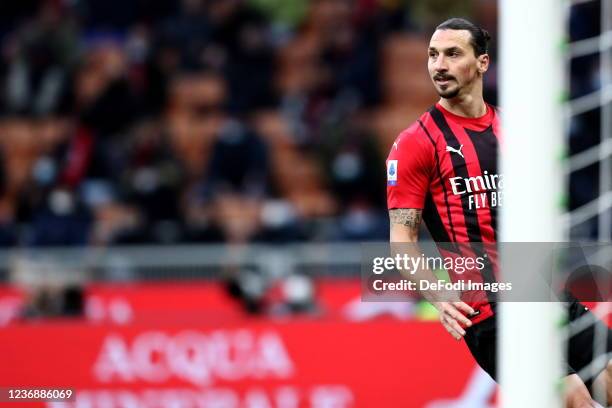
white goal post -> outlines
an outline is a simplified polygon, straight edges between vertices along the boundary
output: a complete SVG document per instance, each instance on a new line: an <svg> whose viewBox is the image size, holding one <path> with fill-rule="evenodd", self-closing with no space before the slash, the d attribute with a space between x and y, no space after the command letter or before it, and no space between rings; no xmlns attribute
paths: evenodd
<svg viewBox="0 0 612 408"><path fill-rule="evenodd" d="M559 242L563 240L562 216L564 129L563 99L564 91L564 57L563 52L565 3L559 0L500 0L500 94L503 136L500 159L504 176L504 204L501 210L501 242ZM501 389L501 402L503 407L561 407L561 346L558 326L563 312L560 304L556 303L500 303L498 366ZM506 262L502 246L502 277Z"/></svg>

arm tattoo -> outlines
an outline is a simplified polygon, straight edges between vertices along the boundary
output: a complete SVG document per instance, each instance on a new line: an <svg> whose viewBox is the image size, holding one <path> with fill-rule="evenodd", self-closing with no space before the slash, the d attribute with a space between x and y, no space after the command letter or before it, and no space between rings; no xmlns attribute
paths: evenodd
<svg viewBox="0 0 612 408"><path fill-rule="evenodd" d="M422 210L420 209L408 208L410 209L402 208L400 209L393 209L389 211L390 220L392 224L400 224L408 227L412 229L418 229L421 223L422 217Z"/></svg>

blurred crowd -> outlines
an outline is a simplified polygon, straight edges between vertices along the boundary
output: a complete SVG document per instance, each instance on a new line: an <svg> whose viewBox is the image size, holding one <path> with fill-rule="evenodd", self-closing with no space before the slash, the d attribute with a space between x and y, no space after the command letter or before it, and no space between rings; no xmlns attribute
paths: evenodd
<svg viewBox="0 0 612 408"><path fill-rule="evenodd" d="M387 239L388 228L385 204L384 160L395 135L436 101L426 70L426 45L433 28L448 15L468 16L495 34L497 9L496 1L419 0L27 0L0 4L0 246L39 246L209 242L275 242ZM487 99L496 104L496 64L487 76Z"/></svg>
<svg viewBox="0 0 612 408"><path fill-rule="evenodd" d="M426 73L426 45L433 28L448 15L466 15L496 35L497 3L493 0L181 0L32 0L0 4L0 246L35 246L210 242L281 242L386 239L388 228L385 208L384 159L395 135L437 100ZM598 54L571 60L570 98L578 98L600 89ZM584 150L600 142L600 111L596 109L574 117L570 124L570 154ZM571 42L599 35L599 0L573 6L568 25ZM598 196L599 168L595 164L571 175L569 209L588 203ZM491 50L494 63L486 77L486 99L495 105L497 83L496 44ZM583 226L580 235L596 237L596 220Z"/></svg>

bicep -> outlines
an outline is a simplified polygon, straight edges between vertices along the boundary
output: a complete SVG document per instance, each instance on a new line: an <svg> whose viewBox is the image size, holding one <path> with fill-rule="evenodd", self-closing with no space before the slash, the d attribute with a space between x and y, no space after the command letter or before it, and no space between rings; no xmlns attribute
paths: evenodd
<svg viewBox="0 0 612 408"><path fill-rule="evenodd" d="M392 148L387 161L387 198L388 208L407 209L418 209L423 208L426 196L432 180L432 171L435 167L435 149L422 135L414 133L398 138L400 149Z"/></svg>
<svg viewBox="0 0 612 408"><path fill-rule="evenodd" d="M414 208L398 208L389 210L390 222L390 242L417 242L420 227L422 219L422 209Z"/></svg>

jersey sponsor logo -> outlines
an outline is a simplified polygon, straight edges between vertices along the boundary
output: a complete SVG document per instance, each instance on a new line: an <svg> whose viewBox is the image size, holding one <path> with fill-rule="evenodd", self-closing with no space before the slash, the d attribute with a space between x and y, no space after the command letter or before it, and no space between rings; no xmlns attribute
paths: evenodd
<svg viewBox="0 0 612 408"><path fill-rule="evenodd" d="M473 209L494 207L498 207L502 205L503 176L498 174L490 174L485 170L483 175L465 178L461 177L455 177L449 178L452 191L454 195L468 195L469 208Z"/></svg>
<svg viewBox="0 0 612 408"><path fill-rule="evenodd" d="M387 183L389 186L393 186L397 185L397 180L398 180L397 176L398 170L398 160L388 160L387 163Z"/></svg>
<svg viewBox="0 0 612 408"><path fill-rule="evenodd" d="M447 152L455 153L459 155L463 158L465 158L462 152L461 151L463 147L463 145L460 145L458 149L453 148L455 147L449 146L447 144L446 149Z"/></svg>

